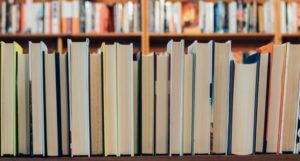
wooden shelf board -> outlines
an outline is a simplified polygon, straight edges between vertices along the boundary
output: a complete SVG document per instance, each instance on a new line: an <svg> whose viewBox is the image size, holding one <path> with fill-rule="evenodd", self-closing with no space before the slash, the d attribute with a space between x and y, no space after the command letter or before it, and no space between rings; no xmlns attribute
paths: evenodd
<svg viewBox="0 0 300 161"><path fill-rule="evenodd" d="M274 37L274 34L270 33L177 33L149 33L150 37Z"/></svg>
<svg viewBox="0 0 300 161"><path fill-rule="evenodd" d="M89 157L91 158L85 157L48 157L44 158L38 157L17 157L15 158L11 157L7 158L9 157L0 158L0 161L10 160L11 161L242 161L276 161L295 161L300 160L300 155L287 154L283 155L267 154L268 155L257 154L259 155L239 156L231 155L227 156L223 155L208 155L186 156L181 157L177 156L171 156L173 157L165 156L139 156L131 157L127 156L121 157Z"/></svg>
<svg viewBox="0 0 300 161"><path fill-rule="evenodd" d="M102 34L96 33L88 33L70 34L24 34L20 33L22 34L0 34L0 39L6 38L4 39L11 38L25 38L23 39L32 38L54 38L75 37L79 37L96 38L101 37L103 38L108 37L112 38L127 37L137 37L137 38L141 37L141 33L100 33Z"/></svg>
<svg viewBox="0 0 300 161"><path fill-rule="evenodd" d="M156 33L150 33L150 42L157 41L174 39L175 40L183 39L188 41L192 41L196 40L200 41L207 42L211 40L223 42L229 40L234 41L232 42L237 42L241 43L241 42L245 43L249 43L249 42L253 43L260 42L270 42L274 40L275 35L270 33L271 34L253 33L235 33L237 34L225 33L222 34L218 33L210 33L212 34L205 33L201 33L189 34L191 33L186 34L184 33L180 34L162 33L164 34Z"/></svg>

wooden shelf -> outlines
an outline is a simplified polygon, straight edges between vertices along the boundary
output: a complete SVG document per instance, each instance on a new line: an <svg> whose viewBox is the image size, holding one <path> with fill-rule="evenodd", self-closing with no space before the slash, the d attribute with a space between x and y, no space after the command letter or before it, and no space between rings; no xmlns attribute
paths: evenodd
<svg viewBox="0 0 300 161"><path fill-rule="evenodd" d="M96 33L88 33L70 34L24 34L20 33L22 34L0 34L0 38L3 39L14 38L12 39L19 38L27 38L25 39L32 38L55 38L74 37L78 37L95 38L103 38L107 37L111 38L128 37L137 38L141 37L141 33L100 33L102 34Z"/></svg>
<svg viewBox="0 0 300 161"><path fill-rule="evenodd" d="M221 33L210 33L212 34L204 33L194 33L196 34L188 33L182 33L178 34L168 33L161 33L163 34L157 33L150 33L149 36L150 36L150 40L161 39L185 39L190 40L188 39L199 40L205 40L209 41L210 40L214 40L218 41L219 40L223 41L230 40L235 41L233 40L243 41L247 41L247 42L260 40L267 41L273 41L275 34L269 33L271 34L257 33Z"/></svg>
<svg viewBox="0 0 300 161"><path fill-rule="evenodd" d="M184 157L174 156L171 157L167 156L149 156L119 157L89 157L91 158L85 157L48 157L44 158L38 157L20 157L12 158L14 157L5 158L7 157L1 158L0 157L0 161L4 161L8 160L13 161L242 161L295 161L299 161L300 159L300 155L296 155L288 154L282 155L268 154L266 155L260 155L240 156L236 156L232 155L228 156L220 155L210 155L188 156L182 156Z"/></svg>

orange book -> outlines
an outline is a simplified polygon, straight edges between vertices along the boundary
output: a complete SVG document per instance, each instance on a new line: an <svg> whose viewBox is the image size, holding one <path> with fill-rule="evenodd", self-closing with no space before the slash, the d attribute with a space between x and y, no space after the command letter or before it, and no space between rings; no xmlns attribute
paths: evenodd
<svg viewBox="0 0 300 161"><path fill-rule="evenodd" d="M80 6L79 1L72 1L73 9L72 8L73 13L72 18L72 33L75 34L80 32L80 12L79 8Z"/></svg>
<svg viewBox="0 0 300 161"><path fill-rule="evenodd" d="M72 7L72 1L62 1L62 33L67 34L73 33L72 32L72 14L73 16Z"/></svg>

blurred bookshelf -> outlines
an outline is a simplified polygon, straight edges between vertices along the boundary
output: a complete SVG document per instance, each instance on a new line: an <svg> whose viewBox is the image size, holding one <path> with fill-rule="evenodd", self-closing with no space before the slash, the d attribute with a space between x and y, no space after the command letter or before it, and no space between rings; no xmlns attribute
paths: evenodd
<svg viewBox="0 0 300 161"><path fill-rule="evenodd" d="M36 34L24 33L14 33L0 34L0 40L7 42L17 41L24 48L24 52L28 52L28 41L39 42L37 41L42 41L46 42L50 52L57 51L62 53L67 51L67 39L71 39L75 41L89 38L91 52L95 52L100 47L102 42L109 43L117 42L124 43L133 43L135 53L140 51L144 54L147 54L151 52L162 52L166 50L166 43L171 39L177 40L184 39L187 46L196 40L200 42L208 42L212 40L218 42L232 41L232 51L247 51L254 50L263 45L273 42L278 45L283 42L300 43L300 32L287 33L283 33L281 27L281 0L273 0L274 17L274 32L266 33L262 32L234 33L207 33L203 32L185 33L172 33L162 32L158 33L149 31L149 0L91 0L91 2L101 2L110 5L117 3L126 3L130 1L140 4L140 32L128 32L124 33L120 32L108 32L98 33L94 32L86 33L62 33L62 30L55 34L46 34L40 33ZM287 154L280 155L270 154L257 154L259 155L241 156L207 155L193 156L185 156L181 157L177 156L170 157L164 156L146 156L124 157L91 157L93 158L79 157L72 158L66 157L51 157L47 158L31 157L26 157L8 158L11 160L33 161L46 160L58 160L62 161L73 160L124 160L126 161L149 160L165 161L170 160L174 161L185 160L190 160L194 161L199 160L212 161L216 160L229 161L236 161L240 160L249 161L265 161L282 160L291 161L300 160L300 156ZM188 0L165 0L172 2L188 2ZM43 0L34 0L34 2L46 2ZM264 0L258 0L259 4L265 2ZM0 158L0 161L9 159L7 158ZM216 2L216 0L206 0L210 2ZM24 3L24 0L19 0L20 3ZM291 3L293 1L290 0L285 2ZM65 0L58 0L59 3ZM231 2L231 0L226 0L226 2Z"/></svg>
<svg viewBox="0 0 300 161"><path fill-rule="evenodd" d="M91 39L90 44L93 52L100 47L102 42L110 43L114 42L127 43L133 43L135 52L140 51L145 54L155 51L165 51L165 44L171 39L177 40L184 39L187 45L196 40L200 42L207 42L211 40L222 42L229 40L233 41L233 51L237 51L244 50L242 51L254 50L260 46L271 42L278 43L290 41L293 42L298 42L299 33L295 34L282 34L280 27L280 15L280 0L273 0L274 10L274 32L270 33L251 32L245 33L205 33L200 31L193 33L155 33L149 31L149 0L91 0L91 2L100 2L108 4L106 5L111 5L115 3L126 3L130 1L140 4L140 32L134 33L129 32L127 33L112 32L96 33L74 33L76 34L69 33L65 34L60 31L58 34L34 34L24 33L4 34L0 34L0 39L4 41L17 41L22 45L26 53L28 46L27 41L45 41L50 48L50 52L55 50L61 53L66 51L65 45L66 39L71 38L75 40L81 40L87 38ZM189 2L185 0L165 0L172 2ZM34 0L34 2L46 2L39 0ZM260 3L266 2L264 0L257 1ZM205 0L211 2L217 2L213 0ZM23 4L24 0L18 0ZM66 0L58 0L59 3Z"/></svg>

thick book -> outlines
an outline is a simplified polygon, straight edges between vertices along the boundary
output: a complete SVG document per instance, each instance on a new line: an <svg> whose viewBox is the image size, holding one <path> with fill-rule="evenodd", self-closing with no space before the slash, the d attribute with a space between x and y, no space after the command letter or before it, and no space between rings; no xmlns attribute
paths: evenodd
<svg viewBox="0 0 300 161"><path fill-rule="evenodd" d="M184 65L184 42L183 40L176 42L172 40L168 42L167 47L167 51L170 55L170 142L169 153L170 155L177 154L182 155L183 153L183 87Z"/></svg>
<svg viewBox="0 0 300 161"><path fill-rule="evenodd" d="M48 53L50 54L45 54L44 58L45 66L44 71L45 75L44 79L45 85L45 95L46 129L46 144L47 156L59 156L60 154L61 148L61 137L60 128L61 130L60 121L60 88L60 84L59 79L60 81L59 72L59 60L58 53Z"/></svg>
<svg viewBox="0 0 300 161"><path fill-rule="evenodd" d="M91 119L90 123L91 129L91 154L94 155L99 155L103 154L103 113L102 115L103 108L102 91L103 87L102 86L102 57L101 52L96 52L98 53L93 53L89 55L90 57L90 62L89 66L90 70L90 115Z"/></svg>
<svg viewBox="0 0 300 161"><path fill-rule="evenodd" d="M267 106L268 86L269 72L270 54L265 52L261 52L263 53L260 53L260 66L258 70L259 70L258 92L257 109L257 114L256 133L256 143L255 147L256 151L254 152L263 153L265 149L265 133L266 125L265 127L266 121Z"/></svg>
<svg viewBox="0 0 300 161"><path fill-rule="evenodd" d="M155 88L155 80L154 75L155 77L154 64L154 55L155 54L151 53L146 55L142 55L142 61L141 59L142 64L141 67L142 73L141 80L142 86L141 84L142 90L142 108L141 112L142 122L142 127L141 132L142 130L141 136L142 134L141 144L142 154L154 154L154 120L155 94L154 92Z"/></svg>
<svg viewBox="0 0 300 161"><path fill-rule="evenodd" d="M168 150L169 144L168 146L169 136L169 86L168 88L169 82L169 54L167 53L161 53L157 55L156 56L156 64L155 71L156 69L155 84L155 98L156 102L155 107L155 153L158 154L168 154Z"/></svg>
<svg viewBox="0 0 300 161"><path fill-rule="evenodd" d="M227 143L228 136L228 132L229 98L229 94L230 72L230 62L231 42L229 41L225 43L215 43L214 49L214 53L213 78L213 108L212 106L213 114L213 143L212 152L220 154L227 154L228 142Z"/></svg>
<svg viewBox="0 0 300 161"><path fill-rule="evenodd" d="M133 44L127 44L129 45L121 44L117 44L117 90L118 96L117 94L118 116L118 149L120 155L129 155L134 156L134 125L133 96Z"/></svg>
<svg viewBox="0 0 300 161"><path fill-rule="evenodd" d="M298 115L297 114L299 101L298 98L298 89L300 78L300 55L299 53L300 49L300 45L287 44L287 49L286 66L285 87L285 91L283 106L284 106L283 125L282 147L282 151L285 152L294 152L296 146L296 142L295 140L297 133L297 129L296 128L298 119Z"/></svg>
<svg viewBox="0 0 300 161"><path fill-rule="evenodd" d="M282 132L283 110L284 112L283 105L284 90L285 76L286 60L287 50L287 44L283 44L279 45L274 45L273 48L273 52L271 56L271 62L270 75L269 88L268 105L268 109L267 132L266 137L267 141L266 150L267 153L281 153L281 144Z"/></svg>
<svg viewBox="0 0 300 161"><path fill-rule="evenodd" d="M59 62L60 86L60 108L61 120L60 118L61 126L60 124L61 130L61 153L63 156L70 155L70 130L69 101L69 93L68 88L69 90L69 85L68 78L69 80L68 73L68 68L67 53L63 53L65 54L59 54Z"/></svg>
<svg viewBox="0 0 300 161"><path fill-rule="evenodd" d="M105 156L112 155L119 155L118 150L118 133L117 135L118 129L118 123L117 116L118 118L117 89L117 52L116 54L117 49L117 45L115 44L107 45L109 44L102 44L101 49L102 49L103 57L103 88L104 114L103 112L104 120L104 150L105 148L104 154Z"/></svg>
<svg viewBox="0 0 300 161"><path fill-rule="evenodd" d="M193 131L192 127L193 117L192 117L194 105L193 103L194 99L193 96L194 82L193 78L194 74L194 55L190 53L184 55L184 81L183 88L184 86L183 95L183 144L183 153L186 154L191 154L192 152L192 139Z"/></svg>
<svg viewBox="0 0 300 161"><path fill-rule="evenodd" d="M256 95L257 77L257 72L259 57L252 62L234 63L233 80L233 87L231 92L233 92L232 112L231 139L231 153L237 155L248 155L253 153L255 130Z"/></svg>
<svg viewBox="0 0 300 161"><path fill-rule="evenodd" d="M198 43L196 40L193 44L188 47L188 52L194 55L194 88L193 95L194 99L193 104L194 104L193 115L193 120L192 125L193 123L192 154L210 154L211 136L211 97L210 99L211 94L212 72L212 64L213 44L212 42L206 43Z"/></svg>
<svg viewBox="0 0 300 161"><path fill-rule="evenodd" d="M41 155L45 156L46 152L45 141L46 143L45 130L45 94L45 89L44 76L45 78L44 69L44 55L48 53L48 51L47 47L43 42L37 43L33 43L29 42L29 57L30 71L31 93L31 108L32 108L31 112L32 124L31 122L32 130L32 144L33 152L32 150L33 155Z"/></svg>
<svg viewBox="0 0 300 161"><path fill-rule="evenodd" d="M73 42L70 40L68 40L68 61L69 89L70 111L70 118L71 140L71 156L90 156L90 120L89 107L90 103L89 96L89 41L81 42Z"/></svg>
<svg viewBox="0 0 300 161"><path fill-rule="evenodd" d="M23 50L21 46L15 42L11 43L7 43L1 42L1 156L6 155L11 155L16 156L17 152L17 95L16 93L17 89L17 54L23 54Z"/></svg>
<svg viewBox="0 0 300 161"><path fill-rule="evenodd" d="M17 95L18 109L17 113L18 121L18 154L23 155L29 155L30 153L30 100L30 92L29 84L30 86L29 77L29 54L18 53L17 56Z"/></svg>

